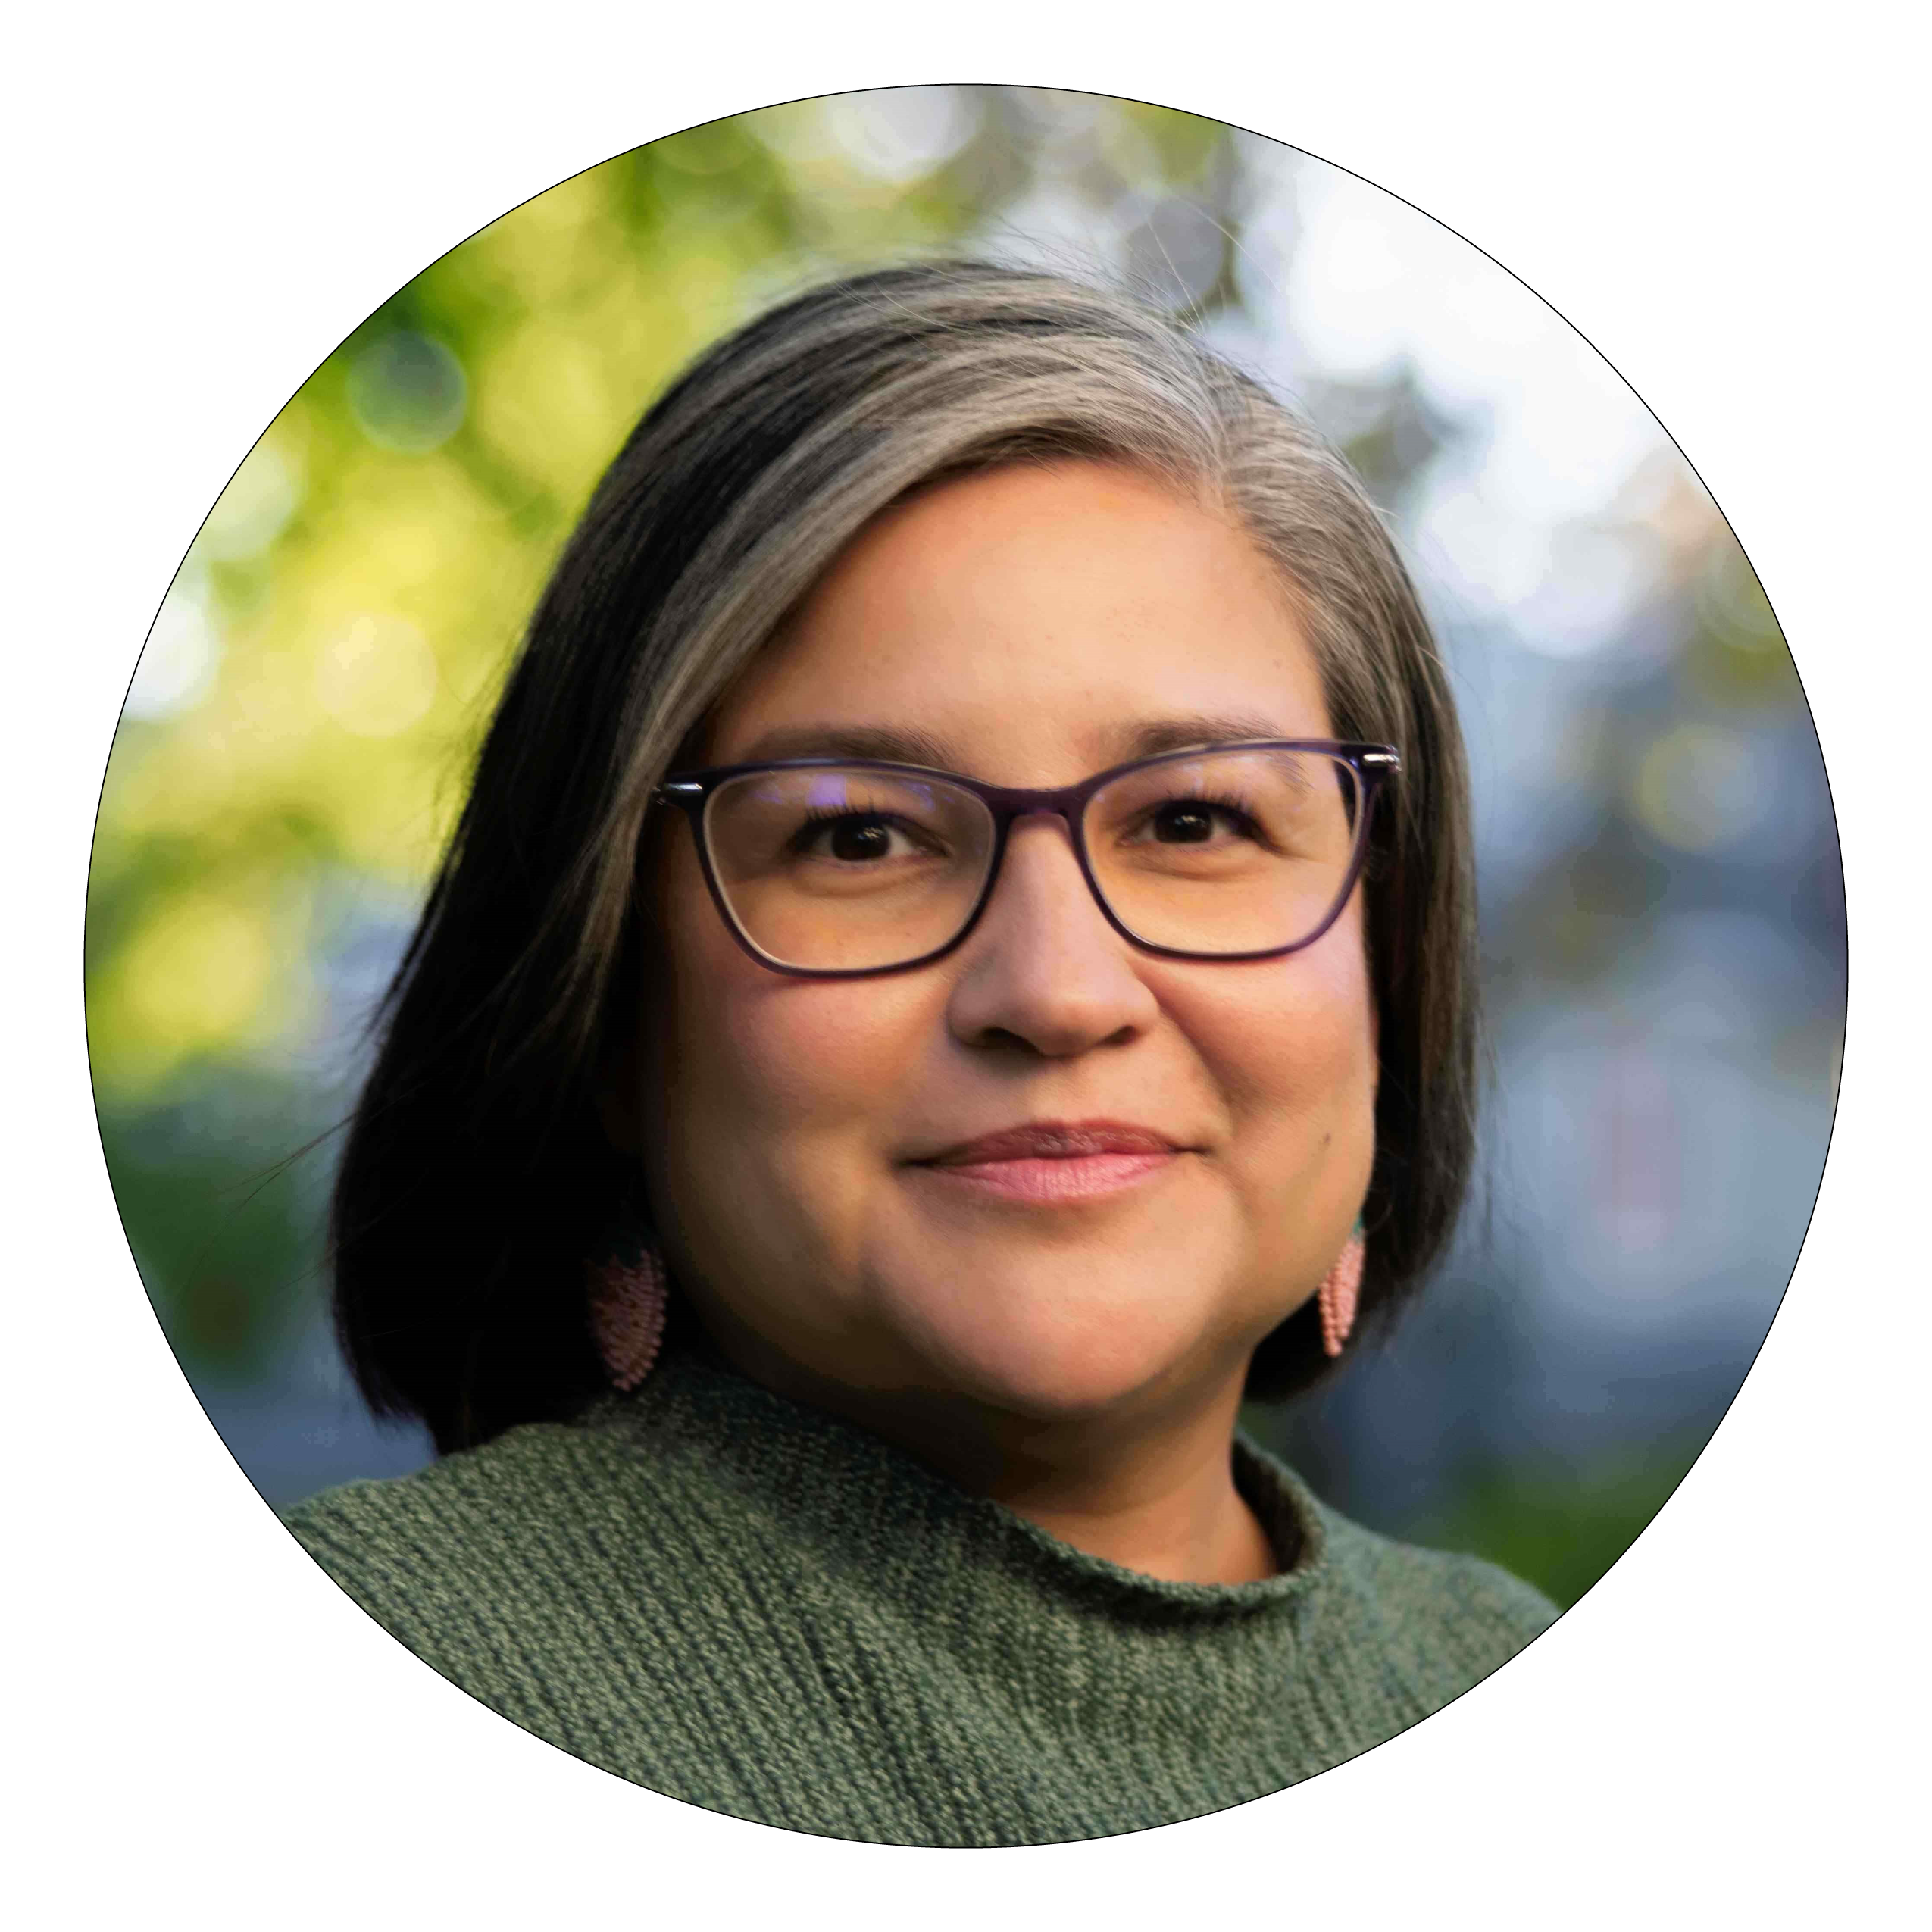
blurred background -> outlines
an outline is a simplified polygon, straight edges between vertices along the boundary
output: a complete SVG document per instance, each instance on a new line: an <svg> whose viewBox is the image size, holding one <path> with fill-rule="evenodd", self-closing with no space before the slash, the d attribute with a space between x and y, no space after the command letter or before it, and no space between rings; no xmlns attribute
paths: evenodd
<svg viewBox="0 0 1932 1932"><path fill-rule="evenodd" d="M539 195L450 251L382 307L304 384L243 463L191 547L141 655L108 767L90 880L86 969L92 1072L109 1169L138 1268L195 1396L269 1503L428 1460L420 1431L373 1422L346 1377L330 1331L320 1234L337 1135L368 1057L364 1025L404 943L528 610L574 517L636 417L691 355L770 301L822 275L911 252L961 252L1126 277L1299 407L1349 453L1389 517L1446 643L1471 744L1493 1071L1480 1194L1442 1277L1395 1340L1298 1408L1246 1418L1335 1505L1387 1533L1493 1556L1570 1603L1623 1552L1694 1460L1741 1383L1784 1293L1815 1199L1832 1119L1846 988L1842 877L1824 769L1791 658L1750 567L1690 467L1639 400L1571 327L1480 252L1387 193L1296 150L1168 109L1029 89L918 87L802 102L707 124L617 158Z"/></svg>

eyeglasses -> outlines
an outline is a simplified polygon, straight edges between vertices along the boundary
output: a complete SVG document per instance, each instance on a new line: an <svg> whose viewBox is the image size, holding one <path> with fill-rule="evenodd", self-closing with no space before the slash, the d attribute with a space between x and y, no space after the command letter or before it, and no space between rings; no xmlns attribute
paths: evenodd
<svg viewBox="0 0 1932 1932"><path fill-rule="evenodd" d="M1069 788L1037 790L996 787L956 774L891 762L814 758L689 771L666 778L653 799L683 809L691 826L705 880L726 926L749 955L773 971L803 977L842 977L905 971L936 960L964 941L991 898L1014 821L1042 814L1062 819L1090 892L1113 928L1138 949L1167 958L1250 961L1290 954L1318 939L1340 914L1362 870L1375 797L1401 763L1393 746L1322 740L1243 742L1163 755L1112 767Z"/></svg>

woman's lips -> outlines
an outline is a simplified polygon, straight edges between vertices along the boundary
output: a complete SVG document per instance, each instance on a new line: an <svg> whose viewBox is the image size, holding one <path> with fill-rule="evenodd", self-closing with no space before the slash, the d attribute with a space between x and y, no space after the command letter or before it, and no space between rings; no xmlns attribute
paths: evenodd
<svg viewBox="0 0 1932 1932"><path fill-rule="evenodd" d="M1049 1203L1086 1199L1120 1192L1167 1168L1186 1150L1152 1130L1110 1121L1034 1123L979 1137L914 1165L945 1182L1019 1201Z"/></svg>

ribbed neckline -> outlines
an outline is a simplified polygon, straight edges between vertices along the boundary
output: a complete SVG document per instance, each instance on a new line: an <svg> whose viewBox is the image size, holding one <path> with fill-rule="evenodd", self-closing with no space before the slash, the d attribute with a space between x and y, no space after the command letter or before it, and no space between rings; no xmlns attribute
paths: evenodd
<svg viewBox="0 0 1932 1932"><path fill-rule="evenodd" d="M601 1398L580 1420L584 1427L617 1432L647 1463L653 1455L697 1452L714 1479L782 1511L789 1530L823 1550L848 1550L911 1590L938 1576L1006 1577L1090 1614L1098 1610L1141 1627L1192 1625L1283 1615L1320 1584L1329 1564L1329 1537L1321 1505L1290 1470L1243 1434L1233 1444L1236 1480L1284 1567L1268 1579L1225 1586L1165 1580L1130 1569L1068 1544L1001 1503L968 1493L909 1453L854 1424L754 1383L708 1347L688 1345L667 1353L637 1392Z"/></svg>

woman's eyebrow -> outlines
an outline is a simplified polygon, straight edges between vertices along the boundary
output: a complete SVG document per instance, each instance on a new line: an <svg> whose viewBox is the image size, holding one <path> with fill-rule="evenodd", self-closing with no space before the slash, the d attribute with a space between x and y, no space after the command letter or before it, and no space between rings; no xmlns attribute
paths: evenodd
<svg viewBox="0 0 1932 1932"><path fill-rule="evenodd" d="M1122 763L1199 746L1287 738L1296 734L1283 730L1280 721L1258 714L1183 714L1122 724L1108 734L1107 763Z"/></svg>
<svg viewBox="0 0 1932 1932"><path fill-rule="evenodd" d="M957 771L967 769L955 749L946 739L917 727L827 723L779 726L758 736L732 763L752 764L799 758L824 757L877 760ZM1099 739L1096 769L1198 746L1286 737L1279 721L1257 714L1180 714L1123 723L1105 731Z"/></svg>
<svg viewBox="0 0 1932 1932"><path fill-rule="evenodd" d="M848 758L908 764L943 769L958 769L955 749L944 739L917 728L853 724L807 724L776 727L760 735L732 762L750 764L810 757Z"/></svg>

